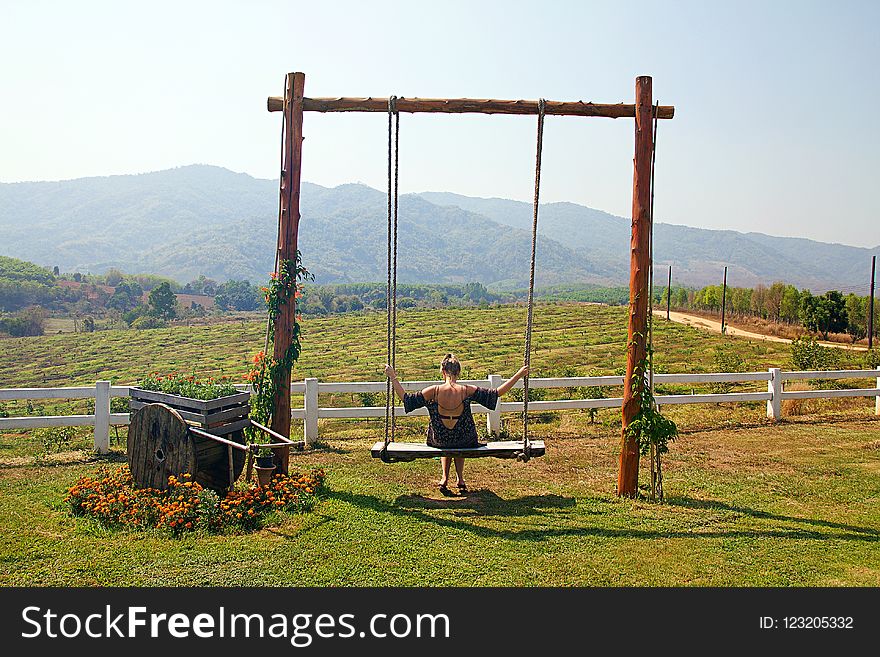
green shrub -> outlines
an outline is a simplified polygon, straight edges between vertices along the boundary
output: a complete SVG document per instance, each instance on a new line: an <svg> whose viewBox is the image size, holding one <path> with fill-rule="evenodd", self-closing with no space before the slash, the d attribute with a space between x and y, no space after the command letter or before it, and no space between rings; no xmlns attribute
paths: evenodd
<svg viewBox="0 0 880 657"><path fill-rule="evenodd" d="M167 327L167 322L157 317L149 316L140 316L131 323L131 328L138 330L154 329Z"/></svg>
<svg viewBox="0 0 880 657"><path fill-rule="evenodd" d="M385 393L380 393L360 392L355 394L363 407L385 406Z"/></svg>
<svg viewBox="0 0 880 657"><path fill-rule="evenodd" d="M734 348L728 345L720 345L715 347L713 356L716 372L736 373L745 371L745 361L742 355ZM726 382L721 382L710 385L711 392L722 394L730 392L733 388L734 384Z"/></svg>
<svg viewBox="0 0 880 657"><path fill-rule="evenodd" d="M542 388L538 389L530 387L528 398L530 402L544 400L547 394L547 390ZM513 401L522 402L524 398L523 392L524 388L513 388L509 393Z"/></svg>
<svg viewBox="0 0 880 657"><path fill-rule="evenodd" d="M33 435L41 442L44 453L60 452L68 448L71 442L76 436L76 429L73 427L52 427L48 428L40 428L35 430Z"/></svg>
<svg viewBox="0 0 880 657"><path fill-rule="evenodd" d="M791 361L794 370L810 371L815 370L827 370L839 368L840 363L840 354L839 350L821 345L811 336L803 336L791 342Z"/></svg>

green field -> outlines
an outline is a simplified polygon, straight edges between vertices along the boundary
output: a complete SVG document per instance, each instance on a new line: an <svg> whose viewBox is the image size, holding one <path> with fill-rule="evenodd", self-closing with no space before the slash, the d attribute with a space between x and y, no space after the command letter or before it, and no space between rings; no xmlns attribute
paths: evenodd
<svg viewBox="0 0 880 657"><path fill-rule="evenodd" d="M326 468L328 490L311 514L290 517L253 535L169 537L159 532L136 533L106 530L87 519L70 517L62 502L67 487L79 476L94 473L103 461L124 461L124 429L109 458L93 457L87 429L61 451L47 454L37 437L24 432L0 434L0 584L7 585L611 585L880 585L880 424L873 414L873 399L787 403L785 423L768 424L762 404L668 407L683 432L665 461L666 505L614 496L620 423L617 409L604 410L592 422L587 411L541 413L530 426L548 442L548 456L526 463L482 459L467 464L470 495L444 499L436 491L437 462L386 465L370 458L367 447L381 435L380 421L321 421L322 446L294 457L294 466ZM264 327L254 321L196 327L58 335L0 341L0 387L73 385L108 378L125 384L154 369L242 376L252 354L262 348ZM524 308L501 308L405 312L400 317L398 368L405 379L433 378L439 357L450 350L462 357L466 377L513 373L520 362ZM537 309L532 375L612 374L624 366L626 309L588 305L547 305ZM304 322L304 354L294 377L316 376L323 380L377 380L384 357L384 317L377 315L346 315ZM789 365L788 345L727 338L660 321L654 333L659 371L715 371L715 346L725 343L741 355L746 370ZM403 421L403 440L421 440L425 420ZM4 413L19 414L24 403L0 402ZM515 433L517 420L505 415L505 424ZM360 401L327 398L322 404Z"/></svg>

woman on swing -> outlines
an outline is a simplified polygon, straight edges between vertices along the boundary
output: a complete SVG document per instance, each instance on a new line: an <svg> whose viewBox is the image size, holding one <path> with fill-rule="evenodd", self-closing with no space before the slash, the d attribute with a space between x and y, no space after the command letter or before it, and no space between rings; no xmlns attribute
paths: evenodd
<svg viewBox="0 0 880 657"><path fill-rule="evenodd" d="M430 418L426 441L429 446L439 448L466 448L479 446L476 428L470 407L472 401L490 409L495 409L498 398L510 390L516 382L528 373L528 367L523 367L512 377L496 389L484 388L456 383L461 370L460 361L452 354L447 354L441 362L440 371L444 383L430 386L417 393L406 393L398 379L396 371L389 365L385 365L385 374L391 381L395 391L403 403L406 414L421 407L427 407ZM448 481L451 461L455 462L458 491L466 494L467 488L463 475L464 457L441 456L441 480L437 483L441 494L449 495Z"/></svg>

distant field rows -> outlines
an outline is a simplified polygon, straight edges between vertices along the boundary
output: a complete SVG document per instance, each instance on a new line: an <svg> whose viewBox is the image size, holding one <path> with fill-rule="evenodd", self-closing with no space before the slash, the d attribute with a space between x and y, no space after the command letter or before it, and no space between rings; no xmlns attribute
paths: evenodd
<svg viewBox="0 0 880 657"><path fill-rule="evenodd" d="M252 355L263 348L265 327L260 321L235 321L203 326L181 326L143 331L119 330L0 340L0 387L76 385L109 378L116 383L131 383L150 371L175 371L240 379L248 370ZM451 350L462 359L465 377L482 377L490 373L511 374L521 365L524 334L525 309L519 305L482 309L452 309L405 311L399 314L397 363L402 377L412 379L434 378L441 355ZM532 364L534 376L559 374L566 367L576 374L611 374L625 366L626 308L562 303L538 306L535 317ZM293 377L316 376L323 380L379 380L385 359L385 317L380 312L307 319L303 322L303 353ZM736 345L750 370L789 365L789 345L760 343L711 335L680 325L658 320L654 331L657 371L678 372L713 371L713 347L725 343Z"/></svg>

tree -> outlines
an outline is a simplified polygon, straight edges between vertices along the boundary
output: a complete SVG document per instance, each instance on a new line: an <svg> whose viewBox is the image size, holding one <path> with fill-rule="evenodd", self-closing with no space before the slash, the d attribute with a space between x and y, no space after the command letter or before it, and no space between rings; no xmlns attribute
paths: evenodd
<svg viewBox="0 0 880 657"><path fill-rule="evenodd" d="M803 290L800 295L800 300L798 312L798 318L801 324L807 329L813 331L817 330L817 322L816 313L818 304L817 297L814 297L809 290Z"/></svg>
<svg viewBox="0 0 880 657"><path fill-rule="evenodd" d="M185 285L182 291L183 293L201 295L212 296L216 295L219 287L219 285L215 280L208 278L201 274L197 279L190 282Z"/></svg>
<svg viewBox="0 0 880 657"><path fill-rule="evenodd" d="M241 281L229 280L218 289L215 299L215 304L222 309L244 311L255 310L261 307L262 301L258 288L246 280Z"/></svg>
<svg viewBox="0 0 880 657"><path fill-rule="evenodd" d="M11 317L0 321L0 330L7 332L14 337L35 336L39 336L44 334L46 314L45 310L37 306L31 306L22 310Z"/></svg>
<svg viewBox="0 0 880 657"><path fill-rule="evenodd" d="M751 298L751 307L750 309L753 315L764 318L767 315L766 310L765 301L767 294L767 289L764 285L759 283L754 289Z"/></svg>
<svg viewBox="0 0 880 657"><path fill-rule="evenodd" d="M140 304L143 291L140 285L134 280L122 280L116 287L113 294L107 302L107 307L125 312L136 307Z"/></svg>
<svg viewBox="0 0 880 657"><path fill-rule="evenodd" d="M672 305L678 308L687 308L689 299L688 295L688 291L684 288L677 288L673 296Z"/></svg>
<svg viewBox="0 0 880 657"><path fill-rule="evenodd" d="M867 336L867 307L868 298L859 296L853 293L849 293L845 299L845 304L847 319L847 324L846 331L850 336L853 343Z"/></svg>
<svg viewBox="0 0 880 657"><path fill-rule="evenodd" d="M841 292L834 290L826 292L819 300L818 304L820 320L818 324L818 328L823 334L826 340L829 333L840 333L845 331L848 323L845 300Z"/></svg>
<svg viewBox="0 0 880 657"><path fill-rule="evenodd" d="M792 285L786 285L783 291L780 309L780 319L792 325L798 321L798 313L800 302L800 294L796 287Z"/></svg>
<svg viewBox="0 0 880 657"><path fill-rule="evenodd" d="M161 319L173 319L176 315L176 297L171 290L168 282L162 282L151 291L148 298L148 303L151 309L150 314Z"/></svg>
<svg viewBox="0 0 880 657"><path fill-rule="evenodd" d="M106 284L112 287L116 287L123 280L124 276L123 272L116 268L111 268L107 270L105 276Z"/></svg>
<svg viewBox="0 0 880 657"><path fill-rule="evenodd" d="M766 291L764 299L764 306L768 318L774 321L779 321L781 313L781 306L785 288L785 284L781 282L775 282Z"/></svg>

